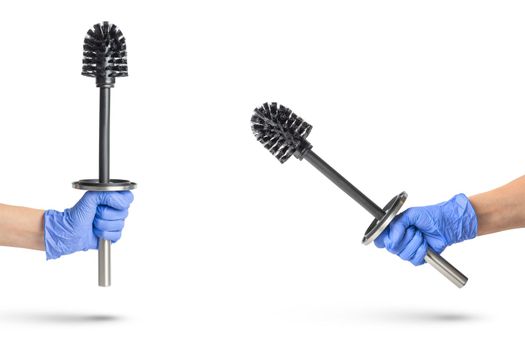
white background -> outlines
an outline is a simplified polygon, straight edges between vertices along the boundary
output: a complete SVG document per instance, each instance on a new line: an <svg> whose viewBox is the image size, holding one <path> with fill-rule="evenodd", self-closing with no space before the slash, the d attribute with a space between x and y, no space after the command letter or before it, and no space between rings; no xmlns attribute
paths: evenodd
<svg viewBox="0 0 525 350"><path fill-rule="evenodd" d="M95 23L107 19L119 26L127 38L130 77L118 79L112 97L112 176L139 182L122 241L113 247L113 286L107 290L96 286L96 252L80 253L47 263L43 252L0 247L0 349L118 349L133 346L151 349L429 349L520 346L522 339L525 286L523 255L524 231L503 232L450 247L443 255L471 278L465 289L458 290L428 265L417 268L373 246L365 247L359 243L371 217L312 167L293 158L282 166L252 136L249 120L253 109L265 101L278 101L291 108L315 127L309 138L315 151L381 206L402 190L409 192L408 206L438 203L460 192L470 195L497 187L525 173L525 20L525 4L518 1L148 1L124 1L5 1L0 6L1 77L0 96L1 203L62 210L73 205L82 194L71 188L71 181L97 175L97 131L98 95L94 80L80 75L84 33Z"/></svg>

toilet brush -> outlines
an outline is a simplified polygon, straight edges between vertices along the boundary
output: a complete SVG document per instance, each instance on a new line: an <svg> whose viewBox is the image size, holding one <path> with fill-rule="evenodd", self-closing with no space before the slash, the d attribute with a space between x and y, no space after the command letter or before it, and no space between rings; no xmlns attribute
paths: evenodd
<svg viewBox="0 0 525 350"><path fill-rule="evenodd" d="M128 76L126 41L121 31L114 25L107 22L94 25L88 32L84 40L83 55L82 75L95 78L100 95L99 104L99 179L85 179L73 183L73 188L91 191L116 191L131 190L136 188L136 184L127 180L110 179L110 89L113 88L117 77L124 77ZM98 285L106 287L111 285L111 241L100 239L98 250Z"/></svg>
<svg viewBox="0 0 525 350"><path fill-rule="evenodd" d="M299 117L289 109L276 103L266 103L260 107L255 109L251 119L253 134L282 164L293 155L300 160L305 159L330 180L359 204L375 218L366 231L362 241L363 244L368 244L374 241L388 225L403 205L407 197L405 191L396 196L383 208L378 206L312 151L312 145L306 140L313 127ZM424 259L460 289L467 283L468 278L444 259L429 248Z"/></svg>

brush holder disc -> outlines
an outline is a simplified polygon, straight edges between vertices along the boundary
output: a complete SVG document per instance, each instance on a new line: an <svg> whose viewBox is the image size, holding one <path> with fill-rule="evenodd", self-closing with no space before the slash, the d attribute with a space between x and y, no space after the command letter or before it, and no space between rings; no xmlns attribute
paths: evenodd
<svg viewBox="0 0 525 350"><path fill-rule="evenodd" d="M403 205L407 198L407 193L403 192L393 198L382 210L386 213L383 217L379 219L375 219L368 228L362 240L363 244L367 245L374 241L383 231L388 225L399 211Z"/></svg>
<svg viewBox="0 0 525 350"><path fill-rule="evenodd" d="M72 183L73 188L82 190L93 191L117 191L132 190L136 188L137 184L133 182L127 180L115 179L110 179L108 183L102 183L97 179L84 179Z"/></svg>

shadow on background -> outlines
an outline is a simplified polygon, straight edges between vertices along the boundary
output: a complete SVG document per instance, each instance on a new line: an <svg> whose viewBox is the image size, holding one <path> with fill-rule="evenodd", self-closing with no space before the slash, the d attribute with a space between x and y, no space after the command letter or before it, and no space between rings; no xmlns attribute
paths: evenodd
<svg viewBox="0 0 525 350"><path fill-rule="evenodd" d="M0 316L5 320L10 322L29 323L46 323L67 324L112 323L124 321L124 317L116 315L101 314L93 313L94 314L86 313L62 312L12 312Z"/></svg>
<svg viewBox="0 0 525 350"><path fill-rule="evenodd" d="M485 318L482 315L469 312L435 310L414 310L389 309L385 310L376 310L366 313L362 311L358 314L369 321L395 322L408 323L468 323L481 321Z"/></svg>
<svg viewBox="0 0 525 350"><path fill-rule="evenodd" d="M449 323L466 324L485 321L486 317L482 314L463 310L441 310L406 308L383 308L365 309L361 308L357 309L327 307L313 310L301 309L303 310L293 309L288 311L287 317L317 322L357 323L361 324L365 323L374 324L429 324Z"/></svg>

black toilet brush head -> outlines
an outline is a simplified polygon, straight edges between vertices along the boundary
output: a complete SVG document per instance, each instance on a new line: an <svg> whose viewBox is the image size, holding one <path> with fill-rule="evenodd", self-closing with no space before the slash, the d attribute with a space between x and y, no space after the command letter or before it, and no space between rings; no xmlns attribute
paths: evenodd
<svg viewBox="0 0 525 350"><path fill-rule="evenodd" d="M82 75L96 78L97 87L113 87L116 77L124 77L128 75L126 44L125 38L120 30L113 24L106 22L96 24L88 31L84 41Z"/></svg>
<svg viewBox="0 0 525 350"><path fill-rule="evenodd" d="M255 109L251 119L252 126L252 130L257 140L263 144L282 164L293 155L299 158L312 147L306 139L313 127L303 120L288 108L274 102L264 104L260 107Z"/></svg>

